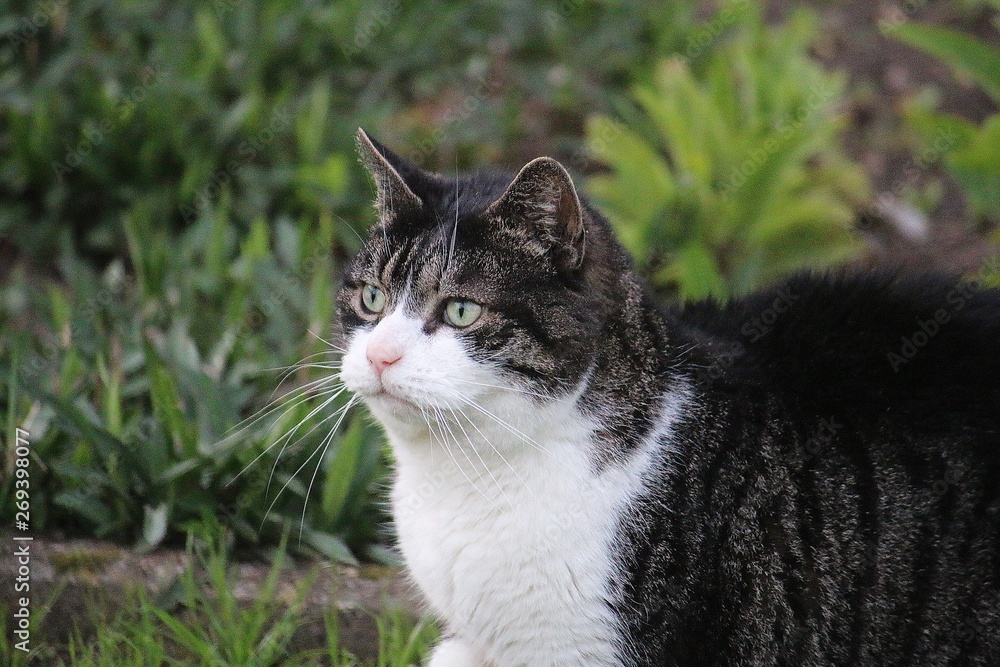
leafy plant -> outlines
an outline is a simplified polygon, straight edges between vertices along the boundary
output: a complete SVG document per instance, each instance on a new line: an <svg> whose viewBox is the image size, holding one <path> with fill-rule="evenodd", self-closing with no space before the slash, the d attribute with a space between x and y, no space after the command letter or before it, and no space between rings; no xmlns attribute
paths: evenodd
<svg viewBox="0 0 1000 667"><path fill-rule="evenodd" d="M384 470L377 434L359 421L343 421L347 398L336 392L336 352L323 340L332 317L334 220L327 217L313 223L279 219L272 233L259 219L242 242L237 240L224 204L201 216L177 238L139 219L126 221L132 275L119 260L98 272L66 248L59 266L60 285L33 287L26 277L13 281L4 294L8 308L0 313L8 334L0 342L0 357L12 379L4 394L7 422L29 430L32 446L32 529L54 528L134 541L146 549L182 532L187 523L206 515L219 515L246 542L271 539L292 526L301 532L302 544L349 563L373 544L382 514L374 505L374 489ZM13 476L5 474L0 496L9 497ZM14 503L4 502L5 517Z"/></svg>
<svg viewBox="0 0 1000 667"><path fill-rule="evenodd" d="M0 139L6 147L0 159L0 228L24 250L40 255L60 249L60 239L69 238L77 249L105 259L125 249L124 215L161 229L178 229L193 219L201 208L230 192L234 218L244 231L255 217L274 215L279 208L293 215L314 215L345 205L346 157L336 148L348 147L350 132L346 128L338 135L328 117L335 87L308 64L321 56L324 14L316 2L283 16L283 30L255 30L256 25L269 25L286 2L223 3L153 2L108 3L98 0L43 4L17 0L0 9L0 57L6 75L0 81Z"/></svg>
<svg viewBox="0 0 1000 667"><path fill-rule="evenodd" d="M18 621L12 615L13 609L6 608L4 613L0 618L0 667L25 667L45 661L51 662L55 653L53 647L33 639L38 636L38 629L42 627L49 612L48 605L38 608L32 607L30 614L30 626L31 640L26 651L24 646L17 646L23 639L14 634L14 630L18 628Z"/></svg>
<svg viewBox="0 0 1000 667"><path fill-rule="evenodd" d="M908 123L921 137L928 162L942 160L950 176L963 188L975 217L1000 221L1000 113L989 116L980 127L956 115L931 112L912 103L907 112ZM911 23L905 23L882 29L888 34L939 58L980 85L996 102L1000 105L1000 49L949 28Z"/></svg>
<svg viewBox="0 0 1000 667"><path fill-rule="evenodd" d="M869 187L861 169L841 155L836 139L844 121L838 114L844 83L843 76L827 73L807 55L816 31L812 15L796 11L785 25L771 29L763 24L758 10L750 6L732 20L739 21L727 41L695 63L677 57L663 62L650 82L632 91L637 108L625 114L627 123L596 115L587 125L590 150L612 170L589 179L588 188L609 213L621 238L661 287L677 289L683 298L738 293L802 266L823 266L856 254L861 244L851 232L856 208L869 197Z"/></svg>
<svg viewBox="0 0 1000 667"><path fill-rule="evenodd" d="M181 576L182 597L180 601L187 619L169 609L151 609L154 615L167 631L168 637L202 665L278 665L287 657L292 636L297 626L296 617L301 609L308 584L303 585L296 593L293 601L283 610L275 609L275 600L285 561L284 543L278 550L278 554L266 579L249 606L244 609L235 597L228 569L225 545L218 533L205 548L195 551L190 537L188 550L195 564ZM196 571L203 573L204 581L199 581ZM215 593L210 597L204 593L206 589Z"/></svg>
<svg viewBox="0 0 1000 667"><path fill-rule="evenodd" d="M692 17L693 0L672 0L636 10L623 4L518 0L499 13L491 3L394 2L387 0L355 0L344 2L272 0L193 2L74 0L46 3L10 0L0 10L0 232L22 250L41 258L60 249L64 237L84 256L103 262L123 253L127 240L122 220L130 218L157 229L180 230L202 211L228 195L232 226L243 235L257 218L359 215L369 207L367 182L351 156L357 125L382 125L390 118L410 141L410 152L431 164L446 145L449 167L456 148L466 157L494 146L508 146L538 123L539 114L518 112L522 90L561 120L545 133L577 141L579 109L606 105L609 96L658 51L677 48ZM350 249L350 236L338 240Z"/></svg>

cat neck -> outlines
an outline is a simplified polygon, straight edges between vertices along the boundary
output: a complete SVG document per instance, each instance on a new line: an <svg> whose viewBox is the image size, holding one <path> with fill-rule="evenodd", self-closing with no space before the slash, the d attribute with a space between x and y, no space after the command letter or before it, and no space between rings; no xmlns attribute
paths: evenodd
<svg viewBox="0 0 1000 667"><path fill-rule="evenodd" d="M580 404L600 425L595 437L595 461L600 468L612 461L620 461L641 444L656 426L663 403L673 395L687 393L687 385L680 361L680 334L674 332L641 280L630 270L620 275L613 289L617 294L625 295L616 311L605 316L605 326L586 389L581 395Z"/></svg>

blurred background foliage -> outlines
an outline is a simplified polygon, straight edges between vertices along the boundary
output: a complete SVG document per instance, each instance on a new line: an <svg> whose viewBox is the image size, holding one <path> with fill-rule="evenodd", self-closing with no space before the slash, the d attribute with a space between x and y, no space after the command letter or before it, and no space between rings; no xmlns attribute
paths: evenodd
<svg viewBox="0 0 1000 667"><path fill-rule="evenodd" d="M918 137L923 149L940 155L950 176L960 185L968 197L972 215L982 221L1000 219L1000 114L993 113L979 126L958 115L941 113L912 105L905 118ZM946 27L914 24L896 26L894 33L896 37L941 59L959 73L969 78L990 95L995 104L1000 104L1000 46L992 45Z"/></svg>
<svg viewBox="0 0 1000 667"><path fill-rule="evenodd" d="M675 57L659 64L650 82L637 85L632 94L640 112L621 123L599 115L590 119L589 142L596 155L613 169L611 174L592 177L588 187L615 221L620 236L635 256L644 260L655 283L676 286L683 298L729 295L744 292L803 266L818 268L858 255L861 241L852 231L856 211L871 197L867 178L860 166L846 159L836 140L847 119L836 111L843 105L845 76L829 73L807 55L817 29L813 15L798 11L779 27L764 26L760 7L744 3L740 10L740 31L691 66L686 58Z"/></svg>
<svg viewBox="0 0 1000 667"><path fill-rule="evenodd" d="M178 538L194 522L215 515L245 544L274 544L285 531L301 534L289 547L343 561L390 561L381 497L388 461L378 431L355 410L338 420L348 396L329 393L337 356L327 343L337 274L372 219L372 187L355 160L352 136L359 125L425 167L450 172L484 165L516 169L533 156L553 154L571 169L584 192L605 208L644 273L666 299L737 295L799 268L882 261L900 251L922 264L930 247L900 244L898 211L966 239L960 259L942 253L941 265L973 271L1000 223L997 96L996 8L970 0L948 16L948 34L918 25L909 4L882 23L887 43L916 45L960 72L885 99L852 72L847 56L834 56L825 23L844 2L795 8L747 0L710 4L688 0L649 3L519 0L508 3L378 0L335 2L312 0L13 0L0 7L0 410L5 423L0 522L12 521L11 435L17 425L31 432L33 530L128 540L146 549ZM994 95L971 115L958 113L938 90L957 86L968 96ZM912 162L918 167L901 185L896 175ZM871 154L892 156L880 170Z"/></svg>

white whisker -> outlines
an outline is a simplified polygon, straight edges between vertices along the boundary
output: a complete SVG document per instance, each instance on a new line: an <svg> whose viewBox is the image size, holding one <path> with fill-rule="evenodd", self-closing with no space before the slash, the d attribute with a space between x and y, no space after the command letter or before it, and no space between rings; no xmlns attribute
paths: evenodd
<svg viewBox="0 0 1000 667"><path fill-rule="evenodd" d="M293 404L287 407L284 412L280 415L272 422L271 427L282 419L288 413L303 403L319 396L324 396L328 395L332 392L337 392L333 398L334 398L345 390L344 386L339 388L332 388L298 397ZM269 445L262 451L241 470L237 474L229 483L231 483L240 476L252 467L258 460L264 456L280 442L288 433L289 432L277 439ZM305 420L301 420L291 429L292 433ZM283 446L277 458L279 460L284 450ZM270 412L282 406L276 405ZM262 414L255 422L266 416ZM323 405L329 404L327 400ZM252 424L244 428L249 428ZM268 484L270 484L270 477Z"/></svg>
<svg viewBox="0 0 1000 667"><path fill-rule="evenodd" d="M275 394L288 377L301 367L310 367L328 369L324 366L310 366L296 366L286 372L278 381L275 387L269 395L268 400L269 403L274 400ZM298 391L304 388L309 388L315 385L325 384L331 381L337 381L337 375L335 374L329 374L319 379L310 381L294 389L293 392ZM334 367L330 367L329 370L339 370L339 368Z"/></svg>
<svg viewBox="0 0 1000 667"><path fill-rule="evenodd" d="M339 357L342 353L337 350L324 350L319 352L313 353L305 357L298 362L290 365L264 368L260 369L260 372L272 372L292 370L296 369L302 364L310 359L320 356L326 356Z"/></svg>
<svg viewBox="0 0 1000 667"><path fill-rule="evenodd" d="M468 433L462 424L460 419L452 408L447 408L453 417L456 424L462 432L466 440L477 456L503 497L508 506L513 506L502 486L493 474L488 464L484 461L477 448L473 445L472 440ZM488 438L469 420L472 425L488 443L491 448L500 458L514 473L523 484L523 480L504 458L497 448L492 445Z"/></svg>
<svg viewBox="0 0 1000 667"><path fill-rule="evenodd" d="M458 460L451 448L444 438L443 429L440 435L435 431L431 423L423 409L420 410L423 415L432 436L446 452L455 466L462 474L468 482L479 494L496 508L496 504L469 476ZM463 454L475 471L475 467L463 450ZM437 408L432 408L437 414L434 416L439 419L439 412ZM479 475L480 481L483 481L480 473ZM459 446L459 450L463 449Z"/></svg>
<svg viewBox="0 0 1000 667"><path fill-rule="evenodd" d="M345 354L346 350L345 349L325 339L321 336L317 334L310 329L307 329L308 333L315 337L320 341L327 345L332 349Z"/></svg>
<svg viewBox="0 0 1000 667"><path fill-rule="evenodd" d="M340 216L335 213L331 213L336 219L344 224L358 239L364 245L365 240L354 228L347 220Z"/></svg>
<svg viewBox="0 0 1000 667"><path fill-rule="evenodd" d="M272 466L265 489L265 496L268 491L279 461L287 448L300 442L323 424L337 415L346 413L346 405L323 418L308 431L296 439L294 443L290 443L291 439L301 426L339 397L347 389L342 387L324 395L330 396L319 405L313 409L267 448L269 449L279 442L284 441ZM352 396L347 405L354 401Z"/></svg>
<svg viewBox="0 0 1000 667"><path fill-rule="evenodd" d="M296 470L282 486L275 496L264 515L261 526L263 522L274 507L281 495L287 487L291 480L295 478L322 448L318 446ZM341 423L347 412L347 409L353 405L353 399L345 405L343 409L339 410L335 413L340 415L336 425L331 429L331 433L334 433Z"/></svg>
<svg viewBox="0 0 1000 667"><path fill-rule="evenodd" d="M515 387L471 381L460 378L452 378L452 380L460 383L467 384L506 391L510 391L543 399L550 399L553 397L536 392Z"/></svg>
<svg viewBox="0 0 1000 667"><path fill-rule="evenodd" d="M323 459L332 441L335 434L345 418L350 408L357 402L358 398L355 394L348 402L340 412L340 416L336 423L317 448L317 450L322 449L322 453L318 459L307 489L304 501L300 527L300 539L303 532L308 504L308 501L319 469Z"/></svg>
<svg viewBox="0 0 1000 667"><path fill-rule="evenodd" d="M452 261L456 242L459 217L459 212L460 194L458 186L457 161L458 161L456 153L456 167L455 190L455 218L449 246L445 266L445 270L449 267Z"/></svg>
<svg viewBox="0 0 1000 667"><path fill-rule="evenodd" d="M516 436L540 452L545 454L551 457L561 465L568 467L563 460L553 454L535 440L504 420L495 415L474 401L466 397L459 397L469 406L474 408L491 419L503 428Z"/></svg>
<svg viewBox="0 0 1000 667"><path fill-rule="evenodd" d="M275 401L270 401L262 408L228 430L223 438L215 444L221 444L245 431L281 408L286 410L274 420L275 423L296 406L314 397L323 393L327 390L326 385L337 380L335 376L314 381L290 391ZM323 390L317 393L317 389ZM289 401L293 405L288 405Z"/></svg>

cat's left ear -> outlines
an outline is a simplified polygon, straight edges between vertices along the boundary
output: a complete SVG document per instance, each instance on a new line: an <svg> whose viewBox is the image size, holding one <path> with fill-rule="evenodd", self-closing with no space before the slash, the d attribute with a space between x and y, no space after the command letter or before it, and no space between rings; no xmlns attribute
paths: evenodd
<svg viewBox="0 0 1000 667"><path fill-rule="evenodd" d="M582 206L571 178L565 168L556 159L541 157L530 162L522 168L502 196L487 208L487 214L503 219L524 220L533 225L540 238L557 251L568 268L578 268L583 262L585 246L585 231Z"/></svg>

